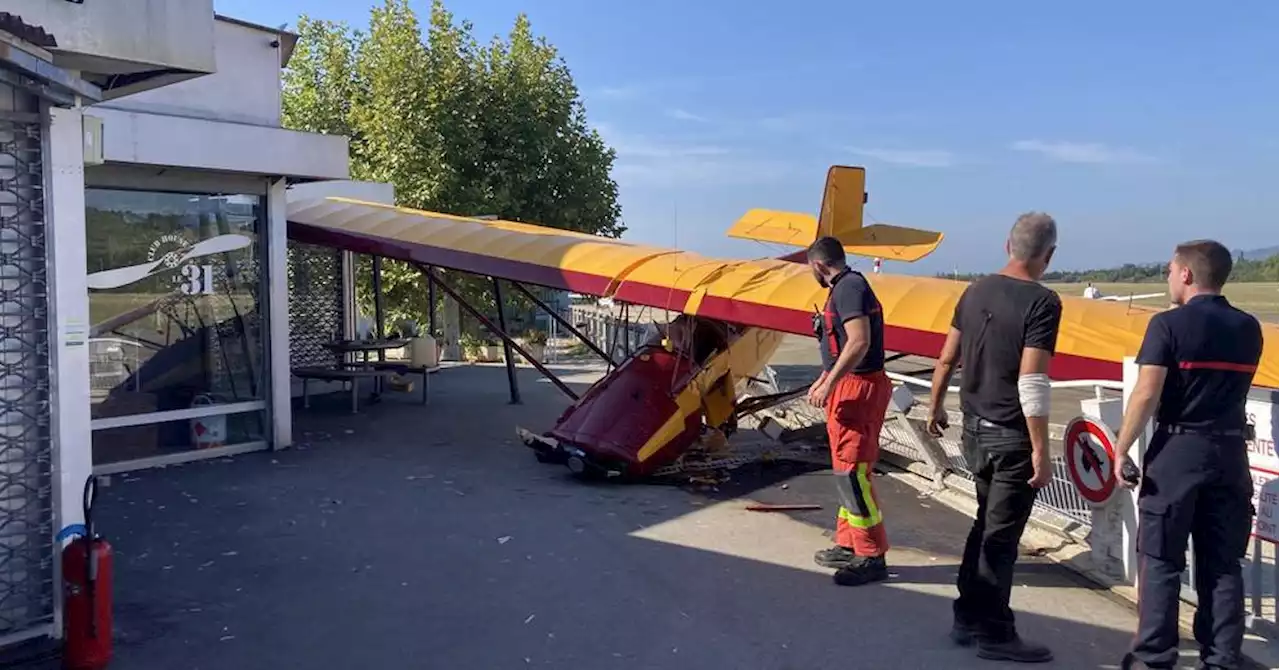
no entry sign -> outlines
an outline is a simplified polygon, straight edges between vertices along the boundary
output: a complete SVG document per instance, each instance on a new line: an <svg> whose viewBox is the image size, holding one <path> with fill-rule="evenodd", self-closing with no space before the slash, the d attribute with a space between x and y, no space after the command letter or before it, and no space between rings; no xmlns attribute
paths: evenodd
<svg viewBox="0 0 1280 670"><path fill-rule="evenodd" d="M1069 422L1063 435L1063 453L1070 479L1083 498L1093 505L1099 506L1108 502L1116 490L1117 484L1114 472L1116 438L1106 426L1091 418L1080 416Z"/></svg>

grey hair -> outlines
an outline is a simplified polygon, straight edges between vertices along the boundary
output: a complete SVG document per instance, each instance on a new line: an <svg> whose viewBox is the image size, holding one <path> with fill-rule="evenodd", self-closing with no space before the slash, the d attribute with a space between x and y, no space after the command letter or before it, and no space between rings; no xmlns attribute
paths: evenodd
<svg viewBox="0 0 1280 670"><path fill-rule="evenodd" d="M1014 224L1008 238L1010 255L1016 260L1025 261L1043 257L1057 243L1057 227L1053 218L1042 212L1029 212L1021 215Z"/></svg>

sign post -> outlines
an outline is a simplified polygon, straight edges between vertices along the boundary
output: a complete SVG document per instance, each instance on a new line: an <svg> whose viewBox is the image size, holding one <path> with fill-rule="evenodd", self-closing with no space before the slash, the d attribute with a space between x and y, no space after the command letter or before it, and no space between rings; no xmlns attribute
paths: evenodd
<svg viewBox="0 0 1280 670"><path fill-rule="evenodd" d="M1118 505L1121 516L1121 542L1120 547L1125 583L1132 585L1136 583L1138 573L1137 530L1137 505L1139 488L1127 489L1122 495L1123 499ZM1134 357L1127 356L1124 360L1123 369L1123 402L1126 409L1137 383L1139 367ZM1130 447L1128 455L1133 462L1140 465L1144 462L1145 451L1152 434L1153 423L1149 420L1135 443Z"/></svg>

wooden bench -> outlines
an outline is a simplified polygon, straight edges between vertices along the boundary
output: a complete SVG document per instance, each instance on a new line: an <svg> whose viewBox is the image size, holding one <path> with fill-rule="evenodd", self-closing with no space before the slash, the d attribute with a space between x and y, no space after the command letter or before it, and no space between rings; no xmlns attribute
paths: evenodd
<svg viewBox="0 0 1280 670"><path fill-rule="evenodd" d="M391 370L381 370L365 367L350 367L336 368L314 367L301 367L291 369L292 374L303 381L303 408L309 408L309 380L338 381L351 384L351 410L353 414L358 413L359 380L364 379L378 379L390 377L395 372Z"/></svg>

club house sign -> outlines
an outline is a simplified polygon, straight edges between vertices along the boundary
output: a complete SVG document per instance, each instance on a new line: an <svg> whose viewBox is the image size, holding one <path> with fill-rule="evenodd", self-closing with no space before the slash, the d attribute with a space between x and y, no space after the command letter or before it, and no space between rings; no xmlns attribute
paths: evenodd
<svg viewBox="0 0 1280 670"><path fill-rule="evenodd" d="M213 264L199 263L200 259L216 254L234 251L248 247L253 243L251 238L236 234L224 234L191 244L182 235L167 233L156 240L148 247L147 262L93 273L87 277L88 288L92 290L110 290L130 285L166 271L178 270L175 280L177 290L186 295L206 295L215 293Z"/></svg>

